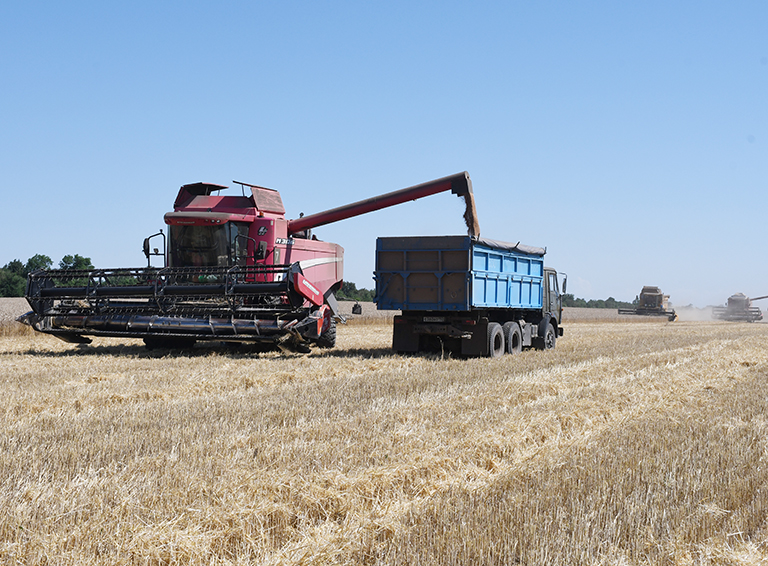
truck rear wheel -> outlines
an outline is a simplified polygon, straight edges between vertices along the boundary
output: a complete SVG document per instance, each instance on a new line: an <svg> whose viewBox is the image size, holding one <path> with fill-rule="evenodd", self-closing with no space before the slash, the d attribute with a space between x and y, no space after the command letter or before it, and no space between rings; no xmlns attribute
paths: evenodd
<svg viewBox="0 0 768 566"><path fill-rule="evenodd" d="M503 330L500 324L494 322L490 322L487 327L488 345L488 357L499 357L503 355L505 351L505 339Z"/></svg>
<svg viewBox="0 0 768 566"><path fill-rule="evenodd" d="M554 349L556 344L556 333L554 327L551 323L548 323L543 337L536 338L535 345L536 349L545 350Z"/></svg>
<svg viewBox="0 0 768 566"><path fill-rule="evenodd" d="M503 327L503 332L506 344L506 353L513 354L519 353L522 349L522 335L519 323L511 321L504 324Z"/></svg>

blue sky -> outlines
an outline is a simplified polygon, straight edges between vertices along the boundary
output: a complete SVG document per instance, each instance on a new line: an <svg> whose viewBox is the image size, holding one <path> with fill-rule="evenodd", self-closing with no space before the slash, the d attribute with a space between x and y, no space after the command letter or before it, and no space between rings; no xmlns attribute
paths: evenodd
<svg viewBox="0 0 768 566"><path fill-rule="evenodd" d="M291 219L465 170L472 176L482 236L548 247L547 263L569 275L569 291L584 298L634 299L643 285L659 285L676 305L722 304L731 293L768 294L768 268L765 261L768 170L768 2L401 2L73 2L7 2L0 4L0 155L5 215L0 227L0 265L42 252L57 261L66 254L88 255L98 267L143 266L142 239L160 228L180 185L200 181L231 185L233 179L279 189ZM317 229L318 237L344 246L346 279L371 289L376 236L464 233L462 201L446 193Z"/></svg>

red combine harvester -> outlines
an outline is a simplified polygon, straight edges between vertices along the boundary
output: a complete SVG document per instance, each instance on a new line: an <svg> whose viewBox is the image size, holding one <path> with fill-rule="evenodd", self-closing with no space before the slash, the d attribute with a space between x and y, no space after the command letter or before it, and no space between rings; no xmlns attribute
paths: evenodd
<svg viewBox="0 0 768 566"><path fill-rule="evenodd" d="M311 234L313 228L449 190L466 200L465 218L470 236L480 236L470 177L465 172L297 219L288 220L278 191L243 183L243 196L220 195L225 186L202 183L181 186L172 211L164 216L169 229L168 242L162 231L144 240L144 252L149 263L146 268L78 270L40 270L28 275L26 298L33 310L18 319L37 330L74 343L90 343L90 336L142 338L148 347L191 347L197 339L233 342L266 342L288 350L308 352L311 345L330 348L336 344L336 319L341 319L335 297L343 281L343 247L319 240ZM152 255L164 257L164 268L150 267ZM151 240L162 238L164 251L151 250ZM245 186L252 194L245 197Z"/></svg>

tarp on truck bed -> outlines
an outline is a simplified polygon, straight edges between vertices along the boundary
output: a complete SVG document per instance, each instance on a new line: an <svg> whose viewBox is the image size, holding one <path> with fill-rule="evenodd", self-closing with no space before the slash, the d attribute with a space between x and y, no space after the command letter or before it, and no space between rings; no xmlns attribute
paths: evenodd
<svg viewBox="0 0 768 566"><path fill-rule="evenodd" d="M475 240L478 244L501 250L516 251L533 255L544 256L546 252L546 248L525 245L519 242L515 244L507 242L485 238L476 238Z"/></svg>

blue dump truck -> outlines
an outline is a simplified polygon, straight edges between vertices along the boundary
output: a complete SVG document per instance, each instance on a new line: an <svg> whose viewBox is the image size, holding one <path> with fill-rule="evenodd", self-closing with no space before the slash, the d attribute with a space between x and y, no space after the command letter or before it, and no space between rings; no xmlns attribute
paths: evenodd
<svg viewBox="0 0 768 566"><path fill-rule="evenodd" d="M394 318L393 349L400 353L427 351L449 351L456 355L497 357L506 353L513 354L524 348L550 349L555 347L557 337L564 335L561 323L562 305L557 272L544 266L545 249L467 236L428 236L424 237L381 237L377 239L375 275L376 291L375 301L379 310L398 310L402 312ZM566 279L563 275L562 292L565 293Z"/></svg>

